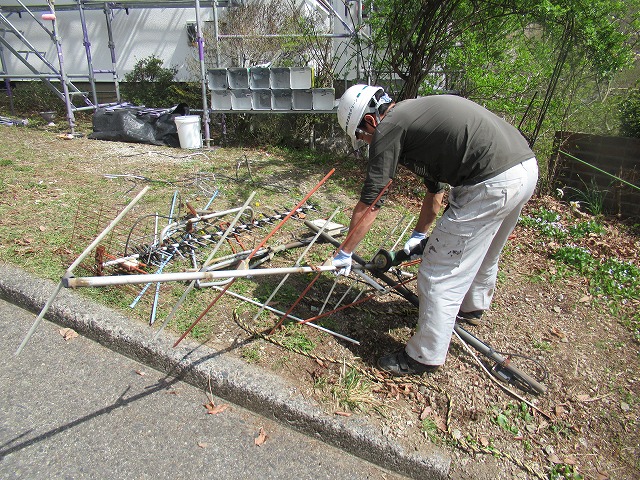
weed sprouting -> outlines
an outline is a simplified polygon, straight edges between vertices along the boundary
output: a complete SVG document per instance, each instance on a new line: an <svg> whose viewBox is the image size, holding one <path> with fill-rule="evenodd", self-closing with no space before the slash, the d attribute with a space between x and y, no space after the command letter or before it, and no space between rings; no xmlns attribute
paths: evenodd
<svg viewBox="0 0 640 480"><path fill-rule="evenodd" d="M493 424L494 423L503 429L513 434L518 434L519 430L517 426L513 424L508 416L504 413L500 412L495 415L492 419Z"/></svg>
<svg viewBox="0 0 640 480"><path fill-rule="evenodd" d="M601 215L603 212L605 198L608 190L601 190L592 177L589 185L581 179L584 188L582 190L574 187L568 187L565 189L572 193L570 196L576 199L579 203L584 205L589 212L594 215Z"/></svg>
<svg viewBox="0 0 640 480"><path fill-rule="evenodd" d="M436 424L433 419L428 417L423 419L420 426L421 430L429 440L433 443L438 443L440 439L438 432L438 428Z"/></svg>
<svg viewBox="0 0 640 480"><path fill-rule="evenodd" d="M530 423L534 420L529 407L525 402L507 404L505 408L501 410L498 406L493 407L491 421L506 431L515 435L520 433L520 425Z"/></svg>
<svg viewBox="0 0 640 480"><path fill-rule="evenodd" d="M308 338L300 325L292 324L285 327L279 335L279 336L283 337L279 339L283 346L289 349L300 351L304 353L310 353L315 347L315 343Z"/></svg>
<svg viewBox="0 0 640 480"><path fill-rule="evenodd" d="M362 374L353 368L343 365L341 369L339 380L331 389L332 396L338 407L347 410L365 412L372 408L376 411L381 411L382 404L380 400L376 398L373 392L371 382Z"/></svg>
<svg viewBox="0 0 640 480"><path fill-rule="evenodd" d="M241 354L244 359L249 363L256 363L260 361L261 355L260 349L258 345L253 345L246 347L242 350Z"/></svg>
<svg viewBox="0 0 640 480"><path fill-rule="evenodd" d="M552 347L550 343L546 341L534 341L533 343L533 347L540 350L547 352L551 351Z"/></svg>
<svg viewBox="0 0 640 480"><path fill-rule="evenodd" d="M622 315L621 320L622 325L632 332L635 340L640 343L640 312L636 312L629 315Z"/></svg>
<svg viewBox="0 0 640 480"><path fill-rule="evenodd" d="M549 473L549 480L580 480L584 479L584 476L576 472L575 471L573 465L563 464L555 464L551 469Z"/></svg>
<svg viewBox="0 0 640 480"><path fill-rule="evenodd" d="M569 437L573 431L570 425L563 421L558 421L549 425L549 430L555 434L560 435L565 437Z"/></svg>

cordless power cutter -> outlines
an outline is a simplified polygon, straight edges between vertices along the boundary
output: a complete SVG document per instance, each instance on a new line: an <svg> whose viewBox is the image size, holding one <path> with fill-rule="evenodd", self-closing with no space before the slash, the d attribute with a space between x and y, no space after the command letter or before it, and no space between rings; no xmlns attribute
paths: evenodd
<svg viewBox="0 0 640 480"><path fill-rule="evenodd" d="M415 256L422 255L426 246L428 239L428 237L424 239L407 254L403 249L396 252L390 252L384 249L380 249L374 256L370 263L371 268L379 272L386 272L394 266L397 266Z"/></svg>

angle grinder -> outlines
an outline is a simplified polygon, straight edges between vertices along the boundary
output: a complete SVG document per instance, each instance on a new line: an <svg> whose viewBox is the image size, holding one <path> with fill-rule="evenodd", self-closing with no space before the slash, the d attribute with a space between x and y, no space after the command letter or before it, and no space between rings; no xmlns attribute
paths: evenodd
<svg viewBox="0 0 640 480"><path fill-rule="evenodd" d="M387 272L391 267L399 265L417 255L422 255L426 246L428 239L428 237L424 239L407 254L403 249L396 252L390 252L384 249L380 249L374 256L369 265L372 269L381 272Z"/></svg>

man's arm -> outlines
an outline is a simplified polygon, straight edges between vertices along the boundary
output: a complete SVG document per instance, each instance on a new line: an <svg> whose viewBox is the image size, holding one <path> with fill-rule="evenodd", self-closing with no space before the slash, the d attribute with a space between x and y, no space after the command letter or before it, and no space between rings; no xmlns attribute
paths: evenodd
<svg viewBox="0 0 640 480"><path fill-rule="evenodd" d="M436 193L427 192L423 200L418 220L415 227L415 231L417 232L426 234L432 224L440 211L444 195L444 192Z"/></svg>
<svg viewBox="0 0 640 480"><path fill-rule="evenodd" d="M351 219L350 224L348 237L346 241L342 246L342 250L346 253L352 253L353 251L369 231L376 218L380 208L375 207L371 208L371 206L359 201L354 208Z"/></svg>

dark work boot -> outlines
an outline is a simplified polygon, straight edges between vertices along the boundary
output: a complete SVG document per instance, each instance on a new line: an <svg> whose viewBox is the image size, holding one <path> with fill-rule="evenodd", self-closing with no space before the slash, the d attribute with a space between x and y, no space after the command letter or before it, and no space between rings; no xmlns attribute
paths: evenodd
<svg viewBox="0 0 640 480"><path fill-rule="evenodd" d="M470 312L465 312L459 311L456 318L456 321L462 322L477 326L482 323L481 318L483 314L483 310L477 310Z"/></svg>
<svg viewBox="0 0 640 480"><path fill-rule="evenodd" d="M440 367L437 365L427 365L419 362L413 359L403 349L396 352L383 356L378 359L378 367L382 370L390 373L395 376L414 375L425 373L430 373L435 371Z"/></svg>

